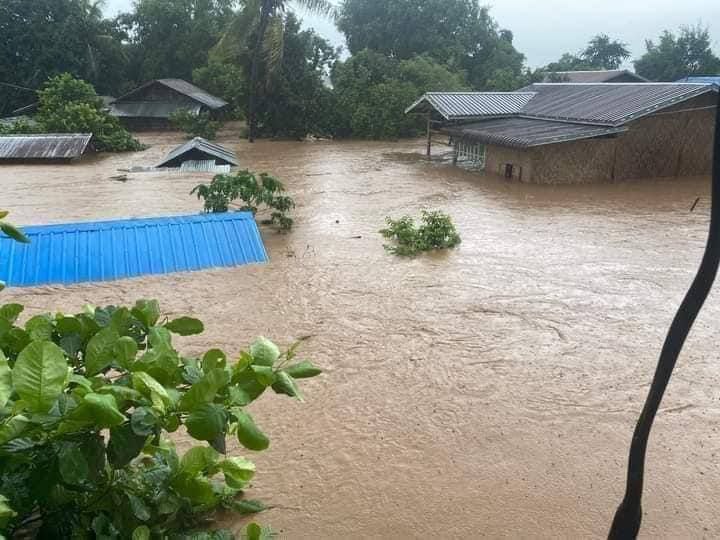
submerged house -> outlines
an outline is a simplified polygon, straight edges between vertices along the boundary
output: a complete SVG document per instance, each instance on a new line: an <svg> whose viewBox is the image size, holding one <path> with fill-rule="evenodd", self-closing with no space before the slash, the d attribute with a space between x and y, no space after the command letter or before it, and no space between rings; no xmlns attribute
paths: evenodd
<svg viewBox="0 0 720 540"><path fill-rule="evenodd" d="M620 69L616 70L584 70L548 72L542 81L544 83L556 83L560 82L581 83L620 83L643 82L648 82L648 80L628 70Z"/></svg>
<svg viewBox="0 0 720 540"><path fill-rule="evenodd" d="M200 172L229 172L231 167L238 166L239 164L236 154L232 151L220 145L212 143L200 137L196 137L171 151L155 168L178 168L189 171Z"/></svg>
<svg viewBox="0 0 720 540"><path fill-rule="evenodd" d="M87 152L92 149L92 134L31 134L27 135L12 135L0 136L0 163L7 162L29 161L34 162L46 161L55 162L65 162L80 158Z"/></svg>
<svg viewBox="0 0 720 540"><path fill-rule="evenodd" d="M170 127L170 116L175 112L182 109L186 110L195 115L208 112L213 118L219 116L229 104L225 101L188 82L181 79L160 79L151 81L136 89L116 99L110 105L110 114L118 118L130 130L155 129L166 129Z"/></svg>
<svg viewBox="0 0 720 540"><path fill-rule="evenodd" d="M516 92L496 93L427 93L405 111L428 116L428 156L431 150L433 128L441 133L453 148L454 160L470 160L486 171L527 182L544 183L573 183L622 180L639 178L705 175L711 172L714 121L718 89L716 85L663 83L537 83Z"/></svg>

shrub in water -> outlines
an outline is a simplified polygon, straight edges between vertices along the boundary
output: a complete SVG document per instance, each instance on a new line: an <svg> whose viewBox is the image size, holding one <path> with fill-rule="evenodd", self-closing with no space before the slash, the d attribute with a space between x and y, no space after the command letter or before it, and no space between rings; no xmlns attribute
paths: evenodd
<svg viewBox="0 0 720 540"><path fill-rule="evenodd" d="M220 126L219 122L212 121L208 113L204 113L194 114L186 109L181 109L174 112L170 116L170 121L175 127L185 132L189 138L201 137L208 140L212 140L216 138L217 131Z"/></svg>
<svg viewBox="0 0 720 540"><path fill-rule="evenodd" d="M461 240L451 219L448 215L438 211L422 211L422 224L417 228L413 218L409 216L405 216L397 220L386 218L387 227L380 232L385 238L395 241L395 245L384 245L385 249L394 254L405 256L413 256L421 252L436 249L452 248L459 244Z"/></svg>

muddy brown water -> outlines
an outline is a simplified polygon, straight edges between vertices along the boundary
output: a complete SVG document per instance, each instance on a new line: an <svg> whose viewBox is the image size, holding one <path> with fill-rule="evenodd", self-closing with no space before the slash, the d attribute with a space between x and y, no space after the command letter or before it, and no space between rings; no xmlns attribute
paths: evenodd
<svg viewBox="0 0 720 540"><path fill-rule="evenodd" d="M254 456L259 471L250 493L275 507L257 518L290 538L600 538L605 534L623 489L627 448L666 330L701 258L708 222L709 178L647 181L617 185L552 187L522 185L422 160L422 142L260 142L252 146L227 136L221 141L235 147L244 166L280 176L298 201L296 231L286 236L262 229L271 264L67 287L57 286L6 290L2 300L24 302L31 312L80 309L84 304L130 303L139 298L159 298L168 314L192 314L206 321L206 333L181 343L193 354L217 345L234 354L262 334L287 345L300 336L312 335L303 352L326 370L324 376L304 383L305 404L272 395L252 406L255 417L272 438L271 450ZM715 511L720 489L720 362L718 358L720 297L714 292L699 319L682 356L650 442L643 538L698 538L720 537L720 515ZM153 164L181 140L176 134L147 134L143 140L153 146L144 153L93 158L69 165L1 166L1 204L19 224L195 213L201 204L187 193L203 176L131 174L126 183L109 180L118 168ZM424 208L441 209L453 215L464 241L458 249L408 260L387 255L377 232L386 217L418 212ZM689 211L696 197L702 198L694 213ZM232 443L232 453L249 454ZM239 531L242 521L229 521Z"/></svg>

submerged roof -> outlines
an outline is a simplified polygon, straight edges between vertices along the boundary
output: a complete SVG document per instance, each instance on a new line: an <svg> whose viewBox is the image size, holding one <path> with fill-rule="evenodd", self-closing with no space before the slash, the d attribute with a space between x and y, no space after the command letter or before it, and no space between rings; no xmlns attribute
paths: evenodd
<svg viewBox="0 0 720 540"><path fill-rule="evenodd" d="M552 82L553 77L559 78L566 82L581 83L601 83L610 82L619 78L628 79L632 79L636 82L648 82L646 79L628 70L620 69L616 70L585 70L563 71L554 71L547 74L542 82Z"/></svg>
<svg viewBox="0 0 720 540"><path fill-rule="evenodd" d="M189 105L181 103L150 101L145 102L115 102L109 105L111 115L122 118L168 118L176 111L183 109L195 114L199 114L201 105Z"/></svg>
<svg viewBox="0 0 720 540"><path fill-rule="evenodd" d="M162 274L267 262L267 256L253 214L246 212L201 215L26 227L22 228L30 240L30 244L20 244L7 237L0 237L0 278L10 286L26 286L104 281L154 274Z"/></svg>
<svg viewBox="0 0 720 540"><path fill-rule="evenodd" d="M159 84L175 91L211 109L219 109L229 105L226 101L209 93L193 84L181 79L156 79L148 82L136 89L116 99L114 103L125 101L140 101L135 99L136 95L150 86Z"/></svg>
<svg viewBox="0 0 720 540"><path fill-rule="evenodd" d="M455 120L482 117L492 117L512 115L518 113L533 97L535 93L529 92L430 92L425 94L404 112L409 113L429 112L434 109L447 120Z"/></svg>
<svg viewBox="0 0 720 540"><path fill-rule="evenodd" d="M625 127L608 127L515 117L515 118L496 119L446 128L446 132L456 137L471 139L478 142L522 149L531 147L611 135L627 131Z"/></svg>
<svg viewBox="0 0 720 540"><path fill-rule="evenodd" d="M0 136L0 160L21 159L71 159L80 157L84 154L92 138L92 134L40 134L36 135L14 135Z"/></svg>
<svg viewBox="0 0 720 540"><path fill-rule="evenodd" d="M196 137L171 151L156 167L180 167L183 161L193 161L212 159L218 164L222 165L227 164L235 166L240 165L234 152L222 146L210 142L200 137Z"/></svg>
<svg viewBox="0 0 720 540"><path fill-rule="evenodd" d="M684 78L677 81L676 82L680 83L685 82L692 83L711 84L720 85L720 75L703 75L701 76L689 76Z"/></svg>

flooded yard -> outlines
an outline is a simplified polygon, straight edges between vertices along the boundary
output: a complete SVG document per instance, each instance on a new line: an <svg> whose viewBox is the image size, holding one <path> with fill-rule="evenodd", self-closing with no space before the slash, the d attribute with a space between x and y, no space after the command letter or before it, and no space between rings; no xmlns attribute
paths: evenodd
<svg viewBox="0 0 720 540"><path fill-rule="evenodd" d="M5 290L1 300L23 302L33 311L78 310L85 304L131 303L140 298L158 298L168 314L192 314L206 322L206 333L183 342L190 353L218 346L234 354L262 334L285 345L302 336L312 336L302 351L326 370L324 376L304 383L306 404L270 395L253 406L253 414L272 440L271 450L253 457L259 470L250 495L275 507L257 518L281 532L282 538L602 538L623 492L627 449L667 328L702 256L709 214L709 178L693 178L595 186L532 186L509 182L422 159L423 142L260 142L252 146L227 135L219 142L235 148L243 166L282 178L298 204L295 230L287 236L262 228L271 264L76 286ZM720 515L715 511L720 481L720 365L716 345L720 337L720 295L713 293L686 346L657 422L649 450L643 538L711 538L720 536ZM109 179L121 168L154 164L182 140L178 134L148 134L142 139L152 147L143 153L92 158L70 165L0 166L0 208L9 209L12 220L21 225L199 212L202 204L188 193L205 175L130 174L127 183ZM379 231L388 215L418 214L423 207L450 213L464 241L459 249L405 260L385 253ZM229 452L248 454L235 443Z"/></svg>

